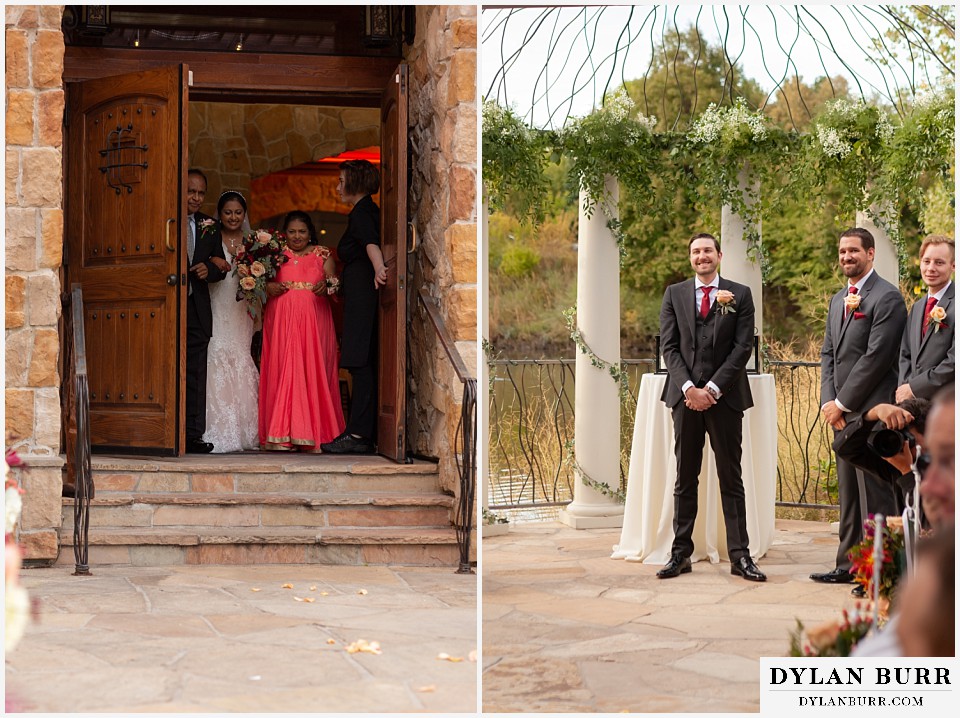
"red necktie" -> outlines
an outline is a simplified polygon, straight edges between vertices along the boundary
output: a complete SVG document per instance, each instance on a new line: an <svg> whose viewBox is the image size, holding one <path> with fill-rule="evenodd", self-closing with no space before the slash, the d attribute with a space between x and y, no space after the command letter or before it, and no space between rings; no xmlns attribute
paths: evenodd
<svg viewBox="0 0 960 718"><path fill-rule="evenodd" d="M925 336L929 323L929 316L934 306L936 305L938 300L932 296L928 296L924 312L923 319L921 337Z"/></svg>
<svg viewBox="0 0 960 718"><path fill-rule="evenodd" d="M848 290L848 295L858 295L858 288L855 286L850 286ZM848 311L845 303L844 312L844 322L848 315Z"/></svg>
<svg viewBox="0 0 960 718"><path fill-rule="evenodd" d="M700 314L702 318L706 318L710 307L710 292L712 288L711 286L704 286L700 288L703 292L703 295L700 306Z"/></svg>

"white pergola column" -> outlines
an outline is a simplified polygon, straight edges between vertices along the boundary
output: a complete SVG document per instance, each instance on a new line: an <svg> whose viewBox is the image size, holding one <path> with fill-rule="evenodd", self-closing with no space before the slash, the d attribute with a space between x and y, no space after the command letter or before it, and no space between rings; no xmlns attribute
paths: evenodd
<svg viewBox="0 0 960 718"><path fill-rule="evenodd" d="M581 190L578 238L577 321L584 340L596 355L608 363L620 364L620 328L619 253L615 237L608 227L608 217L617 217L619 189L616 178L608 175L605 182L606 206L598 203L589 219L584 211L585 193ZM577 349L575 403L575 454L577 462L587 476L614 489L620 488L620 402L618 385L607 371L593 367L589 358ZM560 521L576 529L622 526L624 506L615 500L585 485L577 478L574 484L574 501L560 513Z"/></svg>
<svg viewBox="0 0 960 718"><path fill-rule="evenodd" d="M722 257L719 274L727 279L746 285L750 288L755 306L755 324L757 336L762 337L763 315L762 308L762 272L760 262L749 259L744 220L728 205L723 205L721 213L721 245ZM746 194L746 171L740 171L739 176L739 184L748 206L754 202ZM762 236L762 226L758 222L757 230Z"/></svg>
<svg viewBox="0 0 960 718"><path fill-rule="evenodd" d="M866 229L874 236L876 246L875 250L874 267L877 273L884 279L899 287L899 260L895 244L885 229L875 224L866 211L858 211L856 215L856 226ZM887 222L894 221L892 212L889 208L882 215ZM874 205L871 209L875 212L880 211Z"/></svg>
<svg viewBox="0 0 960 718"><path fill-rule="evenodd" d="M478 363L478 438L485 450L478 451L479 461L481 516L479 522L482 537L506 533L508 529L508 524L486 524L483 520L483 512L489 509L489 438L490 434L489 377L489 370L485 353L481 351L481 359ZM489 234L488 226L489 208L488 199L484 191L481 216L481 245L478 249L480 257L480 291L483 298L483 311L481 311L481 335L485 341L489 342Z"/></svg>

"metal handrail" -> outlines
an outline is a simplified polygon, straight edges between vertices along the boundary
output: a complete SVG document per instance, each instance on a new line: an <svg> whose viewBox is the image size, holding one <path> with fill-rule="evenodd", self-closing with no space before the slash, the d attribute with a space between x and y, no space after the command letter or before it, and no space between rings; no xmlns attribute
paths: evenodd
<svg viewBox="0 0 960 718"><path fill-rule="evenodd" d="M85 345L82 290L80 284L71 284L72 329L73 341L72 368L76 406L76 440L73 454L75 478L74 525L73 539L75 560L75 575L90 575L88 554L89 546L89 525L90 503L94 495L94 486L92 477L89 411L89 392Z"/></svg>
<svg viewBox="0 0 960 718"><path fill-rule="evenodd" d="M471 375L443 321L436 300L430 296L425 287L420 288L419 297L446 353L463 387L463 394L460 419L457 428L455 442L461 450L455 454L460 481L460 494L456 513L455 526L460 559L457 573L474 574L470 561L470 547L474 521L476 485L476 466L477 426L476 422L477 400L477 379Z"/></svg>

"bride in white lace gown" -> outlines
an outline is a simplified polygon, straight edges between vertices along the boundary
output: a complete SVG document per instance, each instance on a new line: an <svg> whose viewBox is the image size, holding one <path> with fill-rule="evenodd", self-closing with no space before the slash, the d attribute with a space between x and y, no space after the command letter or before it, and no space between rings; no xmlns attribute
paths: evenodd
<svg viewBox="0 0 960 718"><path fill-rule="evenodd" d="M259 374L250 353L250 346L255 327L246 310L246 304L235 299L240 280L229 272L223 281L210 285L210 296L213 319L213 333L208 347L206 429L203 440L214 444L214 454L258 449L258 398ZM213 227L205 231L217 231L222 240L226 261L232 265L243 234L243 226L246 213L246 202L238 192L229 191L221 195L218 205L219 227Z"/></svg>

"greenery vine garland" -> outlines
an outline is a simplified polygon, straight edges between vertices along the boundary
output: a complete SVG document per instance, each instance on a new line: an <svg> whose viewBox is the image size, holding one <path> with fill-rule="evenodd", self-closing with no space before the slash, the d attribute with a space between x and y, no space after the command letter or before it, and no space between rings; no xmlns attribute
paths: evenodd
<svg viewBox="0 0 960 718"><path fill-rule="evenodd" d="M660 151L654 139L653 130L657 119L637 113L633 101L621 87L614 95L607 99L601 108L584 117L572 120L559 135L557 149L572 161L571 174L585 194L584 212L590 217L596 205L600 205L609 218L613 218L607 209L609 199L605 189L606 176L612 175L639 200L650 202L652 177L660 173Z"/></svg>
<svg viewBox="0 0 960 718"><path fill-rule="evenodd" d="M587 475L577 460L575 454L575 443L573 439L568 439L565 443L565 461L574 471L581 482L588 487L607 497L612 498L621 504L625 504L626 494L623 490L611 488L608 484L599 481Z"/></svg>
<svg viewBox="0 0 960 718"><path fill-rule="evenodd" d="M766 208L774 206L781 190L781 174L790 144L787 134L771 125L770 121L759 111L750 110L742 98L737 98L732 107L718 107L712 102L693 125L684 145L701 187L700 204L707 206L726 205L744 221L748 258L764 265L760 234L760 222Z"/></svg>
<svg viewBox="0 0 960 718"><path fill-rule="evenodd" d="M592 366L608 373L618 386L621 405L625 403L630 394L628 378L624 363L614 364L599 357L589 346L584 339L581 331L576 324L576 305L562 312L571 338L582 354L587 355Z"/></svg>
<svg viewBox="0 0 960 718"><path fill-rule="evenodd" d="M839 187L838 213L852 223L856 211L865 211L890 234L904 261L898 226L874 208L890 205L894 219L905 202L917 203L923 209L925 177L951 185L950 177L954 162L954 90L950 89L918 95L910 112L895 122L881 108L840 98L826 104L807 134L787 133L771 125L761 112L748 109L741 99L721 109L711 104L687 133L653 133L656 118L639 115L623 89L609 97L601 109L571 122L559 133L532 130L513 111L485 101L483 113L483 181L493 208L503 209L509 199L513 213L523 219L540 220L548 187L544 174L546 163L562 154L571 160L570 179L585 191L588 217L599 203L608 214L604 185L606 176L614 175L642 215L662 211L652 190L655 181L685 185L703 206L727 205L745 221L749 255L766 268L758 231L763 216L776 212L780 201L788 196L819 205L824 201L823 187ZM623 233L615 216L609 224L624 258ZM741 170L746 181L746 192L740 191Z"/></svg>
<svg viewBox="0 0 960 718"><path fill-rule="evenodd" d="M548 159L550 139L548 134L532 129L510 108L505 108L492 101L484 101L482 109L482 169L484 186L492 209L504 210L508 201L512 203L511 209L522 221L531 220L536 224L542 221L544 213L544 199L549 185L543 171Z"/></svg>

